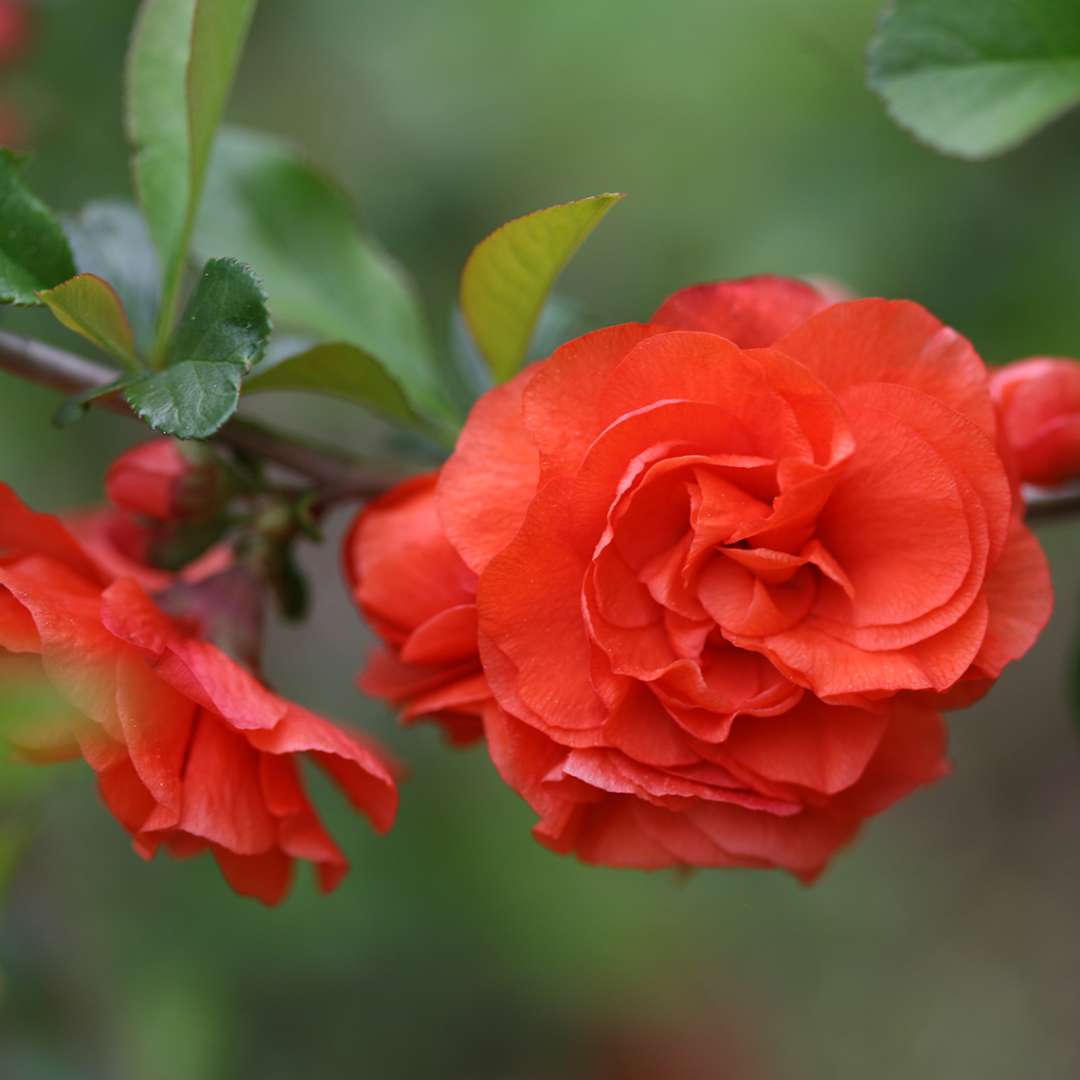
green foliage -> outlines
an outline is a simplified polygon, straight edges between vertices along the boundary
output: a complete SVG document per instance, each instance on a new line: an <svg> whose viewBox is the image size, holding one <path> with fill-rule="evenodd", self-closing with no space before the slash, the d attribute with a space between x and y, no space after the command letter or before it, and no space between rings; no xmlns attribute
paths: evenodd
<svg viewBox="0 0 1080 1080"><path fill-rule="evenodd" d="M1011 148L1080 100L1080 5L1064 0L897 0L884 16L869 55L870 84L881 94L895 120L938 150L967 158L984 158Z"/></svg>
<svg viewBox="0 0 1080 1080"><path fill-rule="evenodd" d="M22 158L8 150L0 148L0 221L4 222L0 235L0 302L27 306L40 304L38 292L52 287L73 276L76 270L68 242L57 220L43 203L24 184L21 174Z"/></svg>
<svg viewBox="0 0 1080 1080"><path fill-rule="evenodd" d="M556 278L597 224L622 196L618 194L603 194L543 209L508 222L481 241L471 253L461 274L460 299L462 311L480 350L499 382L512 377L522 364L546 298Z"/></svg>
<svg viewBox="0 0 1080 1080"><path fill-rule="evenodd" d="M142 352L149 352L153 342L154 324L160 303L160 264L144 219L132 204L120 201L90 202L74 217L67 220L65 226L79 272L94 273L110 283L120 297L134 332L136 344Z"/></svg>
<svg viewBox="0 0 1080 1080"><path fill-rule="evenodd" d="M134 334L120 297L110 284L94 274L83 273L37 295L63 325L82 336L127 366L136 369L139 365L135 355Z"/></svg>
<svg viewBox="0 0 1080 1080"><path fill-rule="evenodd" d="M262 357L271 332L271 323L262 286L250 268L237 259L221 258L208 261L193 294L189 300L170 347L170 363L194 360L239 364L246 374Z"/></svg>
<svg viewBox="0 0 1080 1080"><path fill-rule="evenodd" d="M157 351L163 353L175 309L189 242L214 135L254 9L254 0L145 0L132 39L127 71L127 129L134 151L134 172L139 199L164 268L164 301L158 326Z"/></svg>
<svg viewBox="0 0 1080 1080"><path fill-rule="evenodd" d="M152 373L130 384L125 391L126 399L136 413L153 428L162 433L188 439L207 438L216 432L234 413L239 399L243 368L238 364L201 361L184 361L161 371Z"/></svg>
<svg viewBox="0 0 1080 1080"><path fill-rule="evenodd" d="M204 201L193 242L203 256L235 254L257 266L273 299L278 321L325 338L347 342L378 360L401 386L415 407L448 427L450 415L416 299L397 266L357 230L348 201L334 183L302 159L289 145L269 136L228 129L219 138L210 167Z"/></svg>
<svg viewBox="0 0 1080 1080"><path fill-rule="evenodd" d="M429 425L413 410L401 385L375 358L358 347L342 342L320 344L288 357L255 373L245 384L245 393L267 391L304 391L342 398L372 410L394 421L426 431Z"/></svg>
<svg viewBox="0 0 1080 1080"><path fill-rule="evenodd" d="M263 355L271 328L263 290L251 270L235 259L210 259L180 321L169 353L169 366L162 371L151 372L126 386L125 397L137 414L158 431L182 438L207 438L215 432L236 412L242 378Z"/></svg>

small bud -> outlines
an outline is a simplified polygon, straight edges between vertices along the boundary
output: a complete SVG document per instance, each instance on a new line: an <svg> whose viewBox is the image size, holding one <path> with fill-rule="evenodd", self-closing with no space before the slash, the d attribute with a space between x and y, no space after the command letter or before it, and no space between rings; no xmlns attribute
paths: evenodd
<svg viewBox="0 0 1080 1080"><path fill-rule="evenodd" d="M1080 362L1066 358L1034 357L1009 364L993 372L991 379L991 392L996 405L1005 440L1012 453L1021 480L1035 485L1054 486L1080 479Z"/></svg>
<svg viewBox="0 0 1080 1080"><path fill-rule="evenodd" d="M212 452L198 444L183 446L172 439L159 439L136 447L122 454L110 468L106 478L106 489L109 500L118 508L162 521L187 520L207 520L222 511L229 494L228 480Z"/></svg>

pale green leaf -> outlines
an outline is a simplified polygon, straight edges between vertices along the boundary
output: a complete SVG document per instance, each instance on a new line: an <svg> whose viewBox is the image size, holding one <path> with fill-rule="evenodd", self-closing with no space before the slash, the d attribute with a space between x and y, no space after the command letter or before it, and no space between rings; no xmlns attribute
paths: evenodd
<svg viewBox="0 0 1080 1080"><path fill-rule="evenodd" d="M94 274L85 273L76 276L48 290L41 291L38 295L59 322L131 368L138 368L133 331L119 296L109 283Z"/></svg>
<svg viewBox="0 0 1080 1080"><path fill-rule="evenodd" d="M603 194L544 209L510 221L481 241L471 252L461 275L460 298L462 311L481 352L499 382L512 377L521 366L546 298L558 275L609 209L623 197L618 194Z"/></svg>

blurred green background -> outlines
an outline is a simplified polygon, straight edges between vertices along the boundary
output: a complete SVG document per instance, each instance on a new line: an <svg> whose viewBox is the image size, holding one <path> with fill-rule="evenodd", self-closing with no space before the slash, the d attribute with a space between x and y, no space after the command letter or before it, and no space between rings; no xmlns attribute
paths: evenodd
<svg viewBox="0 0 1080 1080"><path fill-rule="evenodd" d="M406 731L351 687L368 639L341 590L333 548L305 552L317 586L315 620L301 628L274 627L267 666L283 690L340 719L364 723L395 747L412 769L395 833L379 840L330 797L325 810L355 869L334 896L318 897L305 873L291 900L273 912L232 895L208 861L142 863L99 803L85 765L17 770L20 812L32 807L37 824L9 883L0 925L0 1076L7 1080L262 1080L311 1077L637 1080L833 1080L850 1077L1068 1078L1080 1075L1080 746L1063 693L1080 583L1078 524L1044 527L1059 598L1053 625L1031 657L1010 671L990 698L952 721L956 775L879 818L811 891L776 873L706 872L687 878L592 869L545 852L528 837L531 814L498 780L482 752L452 752L428 728ZM472 243L509 216L599 190L629 192L562 281L559 292L592 323L645 317L670 290L698 280L763 272L830 275L860 293L916 298L966 334L991 362L1034 353L1080 354L1080 118L1066 119L1009 157L975 167L934 156L894 127L863 83L863 55L881 0L546 0L535 3L494 0L262 0L229 118L294 137L355 195L365 226L416 275L437 338L446 338L457 272ZM34 154L29 180L58 209L129 192L120 116L123 53L134 5L130 0L51 0L38 4L31 55L0 78L0 100L18 109ZM0 474L39 507L58 508L97 500L106 461L141 434L132 423L97 415L62 433L47 424L55 398L0 375ZM359 442L370 437L363 415L301 401L287 418ZM47 331L34 313L4 312L0 325L27 333Z"/></svg>

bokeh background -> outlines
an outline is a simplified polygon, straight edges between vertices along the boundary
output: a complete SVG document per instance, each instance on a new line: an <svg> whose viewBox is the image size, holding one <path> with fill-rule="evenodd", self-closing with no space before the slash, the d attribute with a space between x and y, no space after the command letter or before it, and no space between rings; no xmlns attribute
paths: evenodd
<svg viewBox="0 0 1080 1080"><path fill-rule="evenodd" d="M97 800L90 770L80 763L43 770L4 764L0 861L7 864L0 924L0 1075L7 1080L227 1080L465 1078L472 1080L824 1080L935 1077L1062 1080L1080 1075L1080 743L1064 694L1080 584L1080 522L1041 529L1053 561L1059 603L1052 626L1032 655L1009 672L989 699L952 720L955 775L876 820L812 890L773 872L704 872L688 878L591 869L544 851L529 838L530 812L497 778L481 751L453 752L429 729L404 730L351 686L368 638L340 589L334 550L304 552L318 595L314 622L272 631L268 666L283 690L338 718L366 724L396 748L412 769L395 833L379 840L332 798L323 802L355 869L336 895L319 897L305 875L289 902L273 912L231 894L208 861L142 863ZM229 119L294 137L355 196L365 226L415 274L437 340L447 340L457 273L472 243L509 216L599 190L629 192L561 282L562 310L592 324L646 316L669 291L697 280L764 272L830 275L860 293L916 298L970 337L991 362L1037 353L1080 354L1080 118L1066 119L1009 157L977 166L939 158L896 129L864 85L863 58L881 0L518 0L262 0ZM0 103L18 117L35 187L60 210L129 192L120 116L123 53L134 5L130 0L50 0L36 4L30 54L0 76ZM49 510L95 501L109 457L141 436L133 423L98 415L63 433L48 426L54 396L0 375L0 477ZM286 418L358 444L372 437L364 415L297 400ZM3 312L0 325L76 346L30 312Z"/></svg>

